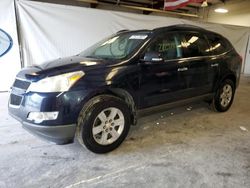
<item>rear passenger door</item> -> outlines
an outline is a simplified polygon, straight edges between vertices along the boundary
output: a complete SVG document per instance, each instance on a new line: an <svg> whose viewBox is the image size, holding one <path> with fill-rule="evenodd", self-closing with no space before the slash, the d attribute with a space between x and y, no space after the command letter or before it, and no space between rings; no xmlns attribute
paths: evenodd
<svg viewBox="0 0 250 188"><path fill-rule="evenodd" d="M209 49L210 48L207 40L204 35L197 32L181 32L180 35L182 50L183 59L185 59L185 61L189 62L189 66L187 79L188 85L188 89L187 93L188 97L193 97L209 93L211 89L210 70L210 62L212 57L210 56Z"/></svg>
<svg viewBox="0 0 250 188"><path fill-rule="evenodd" d="M206 34L210 44L210 50L209 50L212 57L211 61L208 63L210 64L209 69L209 79L211 83L211 87L213 88L219 80L220 72L220 71L224 69L220 69L220 67L226 67L226 57L225 53L230 50L231 50L231 45L224 39L217 35L212 33Z"/></svg>

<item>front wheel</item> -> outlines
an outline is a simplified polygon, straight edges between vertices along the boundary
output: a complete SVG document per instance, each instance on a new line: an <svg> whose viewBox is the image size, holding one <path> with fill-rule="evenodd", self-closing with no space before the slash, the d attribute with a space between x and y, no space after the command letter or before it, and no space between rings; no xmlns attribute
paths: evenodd
<svg viewBox="0 0 250 188"><path fill-rule="evenodd" d="M118 147L123 141L126 137L128 133L130 126L130 112L127 104L120 99L116 97L107 95L101 95L103 96L98 96L92 99L87 105L81 112L78 119L77 137L79 142L84 145L90 150L95 153L106 153L111 151Z"/></svg>
<svg viewBox="0 0 250 188"><path fill-rule="evenodd" d="M227 79L223 81L220 86L217 90L215 95L211 104L212 107L215 111L224 112L228 110L232 104L234 98L235 90L235 85L232 80L228 79Z"/></svg>

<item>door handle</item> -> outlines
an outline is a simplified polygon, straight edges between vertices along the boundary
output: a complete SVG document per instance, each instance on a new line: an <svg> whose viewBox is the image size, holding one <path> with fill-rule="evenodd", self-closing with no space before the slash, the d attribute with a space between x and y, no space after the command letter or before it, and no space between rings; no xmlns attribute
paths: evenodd
<svg viewBox="0 0 250 188"><path fill-rule="evenodd" d="M184 68L179 68L177 69L179 73L180 72L187 71L189 69L186 67L182 67Z"/></svg>
<svg viewBox="0 0 250 188"><path fill-rule="evenodd" d="M217 62L216 64L211 64L211 67L218 67L218 66Z"/></svg>

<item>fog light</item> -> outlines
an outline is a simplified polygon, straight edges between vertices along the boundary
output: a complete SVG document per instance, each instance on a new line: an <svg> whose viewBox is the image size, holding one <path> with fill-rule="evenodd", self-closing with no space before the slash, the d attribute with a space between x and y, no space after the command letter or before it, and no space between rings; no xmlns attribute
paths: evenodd
<svg viewBox="0 0 250 188"><path fill-rule="evenodd" d="M27 119L35 122L36 123L40 123L46 120L53 120L57 119L58 115L59 112L30 112L28 115Z"/></svg>

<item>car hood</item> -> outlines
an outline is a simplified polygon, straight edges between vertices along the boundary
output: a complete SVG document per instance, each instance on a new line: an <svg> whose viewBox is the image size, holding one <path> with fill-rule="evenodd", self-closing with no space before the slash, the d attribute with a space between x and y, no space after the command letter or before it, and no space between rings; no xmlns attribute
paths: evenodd
<svg viewBox="0 0 250 188"><path fill-rule="evenodd" d="M61 58L48 62L45 63L38 66L40 69L45 70L57 68L74 67L87 67L92 68L98 66L104 66L108 64L114 63L114 60L107 60L103 59L89 58L78 56L73 56L71 57Z"/></svg>
<svg viewBox="0 0 250 188"><path fill-rule="evenodd" d="M34 80L38 80L45 77L57 75L69 72L78 71L78 70L87 71L94 69L105 68L105 67L117 64L120 61L116 60L110 60L103 59L89 58L78 56L73 56L71 57L61 58L48 62L39 65L27 67L23 69L18 73L17 77L25 79Z"/></svg>

